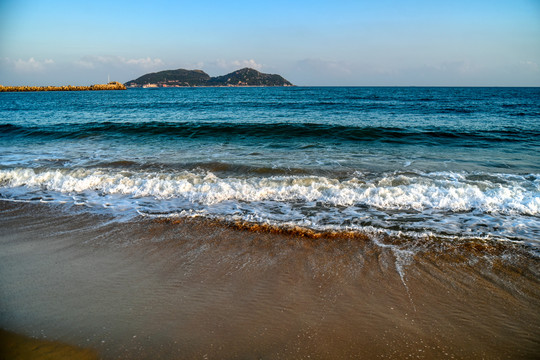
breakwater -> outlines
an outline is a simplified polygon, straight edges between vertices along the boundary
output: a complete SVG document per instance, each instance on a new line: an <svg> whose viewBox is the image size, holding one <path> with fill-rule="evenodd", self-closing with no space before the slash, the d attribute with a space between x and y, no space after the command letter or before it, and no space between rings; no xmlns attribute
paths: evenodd
<svg viewBox="0 0 540 360"><path fill-rule="evenodd" d="M115 81L104 84L97 84L89 86L74 86L70 85L60 86L0 86L0 92L19 92L42 91L84 91L107 90L125 90L126 88L123 84Z"/></svg>

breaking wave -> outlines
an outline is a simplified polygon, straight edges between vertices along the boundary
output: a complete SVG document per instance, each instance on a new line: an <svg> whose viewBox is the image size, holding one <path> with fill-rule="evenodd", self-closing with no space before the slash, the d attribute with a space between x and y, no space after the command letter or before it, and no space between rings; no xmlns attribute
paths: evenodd
<svg viewBox="0 0 540 360"><path fill-rule="evenodd" d="M313 229L360 230L370 227L384 230L414 232L431 232L443 235L491 236L509 239L537 242L540 237L540 176L536 174L524 175L442 172L425 173L419 172L397 172L366 176L358 172L346 179L312 175L250 176L218 176L212 172L192 170L164 172L119 169L115 168L45 169L20 168L0 170L0 196L5 199L11 199L67 202L96 209L106 208L129 214L142 214L150 216L192 216L196 215L285 226L302 226Z"/></svg>

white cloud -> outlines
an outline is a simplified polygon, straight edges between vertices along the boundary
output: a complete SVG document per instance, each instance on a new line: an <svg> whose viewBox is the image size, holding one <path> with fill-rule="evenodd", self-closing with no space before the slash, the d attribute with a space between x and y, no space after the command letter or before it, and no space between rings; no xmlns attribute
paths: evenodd
<svg viewBox="0 0 540 360"><path fill-rule="evenodd" d="M525 68L536 72L539 71L539 66L536 62L529 60L525 60L527 61L520 61L520 65Z"/></svg>
<svg viewBox="0 0 540 360"><path fill-rule="evenodd" d="M189 68L194 69L202 69L204 66L204 62L197 62L195 63Z"/></svg>
<svg viewBox="0 0 540 360"><path fill-rule="evenodd" d="M121 61L127 65L134 65L139 66L145 68L149 68L154 67L163 66L164 64L162 60L158 58L153 59L149 57L145 58L135 59L127 59L121 58Z"/></svg>
<svg viewBox="0 0 540 360"><path fill-rule="evenodd" d="M229 70L243 68L247 67L259 70L265 65L257 63L254 59L244 60L235 60L229 61L221 59L217 59L217 60L208 64L208 65L219 68Z"/></svg>
<svg viewBox="0 0 540 360"><path fill-rule="evenodd" d="M158 58L150 58L150 57L134 59L129 59L124 57L116 56L86 56L75 62L76 65L84 68L91 69L95 68L100 65L117 66L129 66L147 69L158 68L164 66L164 62Z"/></svg>
<svg viewBox="0 0 540 360"><path fill-rule="evenodd" d="M37 60L33 57L31 57L27 60L19 59L15 60L8 58L4 58L3 62L7 67L11 67L17 72L39 72L45 70L45 68L56 63L51 59Z"/></svg>
<svg viewBox="0 0 540 360"><path fill-rule="evenodd" d="M248 60L235 60L231 63L235 66L240 67L242 68L247 67L259 70L263 67L263 65L256 62L252 59Z"/></svg>
<svg viewBox="0 0 540 360"><path fill-rule="evenodd" d="M91 69L95 68L95 63L91 61L87 60L79 59L81 60L76 61L75 64L80 67L86 68L87 69Z"/></svg>

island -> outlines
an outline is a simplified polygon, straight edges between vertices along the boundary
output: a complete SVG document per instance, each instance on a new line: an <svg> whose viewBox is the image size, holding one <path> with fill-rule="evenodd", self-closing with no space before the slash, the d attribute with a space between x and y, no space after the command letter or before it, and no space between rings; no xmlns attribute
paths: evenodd
<svg viewBox="0 0 540 360"><path fill-rule="evenodd" d="M294 85L280 75L274 74L265 74L251 68L244 68L222 76L211 77L202 70L188 70L184 69L168 70L146 74L134 80L129 81L125 84L127 88L145 88L178 87L235 87L242 86L246 87L251 86L259 87L276 86L292 86Z"/></svg>
<svg viewBox="0 0 540 360"><path fill-rule="evenodd" d="M74 86L70 85L62 86L4 86L0 85L0 92L18 92L41 91L86 91L109 90L126 90L126 87L122 84L116 81L112 81L107 84L96 84L89 86Z"/></svg>

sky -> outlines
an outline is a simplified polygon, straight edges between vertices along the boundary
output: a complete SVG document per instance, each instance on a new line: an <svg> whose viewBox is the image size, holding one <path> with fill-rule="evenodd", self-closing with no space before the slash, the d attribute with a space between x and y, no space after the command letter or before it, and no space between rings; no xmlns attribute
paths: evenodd
<svg viewBox="0 0 540 360"><path fill-rule="evenodd" d="M156 0L150 1L0 0L0 85L87 85L115 80L125 83L146 73L170 69L200 69L212 76L222 75L244 67L252 67L262 72L280 74L296 85L315 86L540 86L540 0L457 0L449 1L427 0L356 0L220 1L202 0L182 1Z"/></svg>

